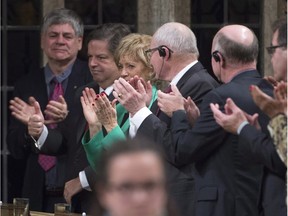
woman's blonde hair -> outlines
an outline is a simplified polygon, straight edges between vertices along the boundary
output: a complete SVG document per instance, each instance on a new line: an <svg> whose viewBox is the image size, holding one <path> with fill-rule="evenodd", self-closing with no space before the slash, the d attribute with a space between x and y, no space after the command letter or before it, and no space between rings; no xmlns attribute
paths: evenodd
<svg viewBox="0 0 288 216"><path fill-rule="evenodd" d="M121 40L119 45L115 53L115 61L118 66L119 64L120 58L124 56L130 58L135 61L141 61L147 69L146 71L150 74L143 74L145 78L146 79L150 80L154 78L155 77L153 68L151 64L150 63L150 56L146 54L145 50L149 50L152 37L148 35L142 34L133 33L126 36Z"/></svg>

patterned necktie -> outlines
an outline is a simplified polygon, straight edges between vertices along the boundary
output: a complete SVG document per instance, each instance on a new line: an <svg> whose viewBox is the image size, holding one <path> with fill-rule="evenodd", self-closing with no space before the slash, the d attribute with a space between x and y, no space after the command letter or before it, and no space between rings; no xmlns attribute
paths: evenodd
<svg viewBox="0 0 288 216"><path fill-rule="evenodd" d="M168 93L167 94L171 92L172 92L171 85L169 85L164 91L164 93ZM159 107L158 106L156 113L157 118L158 117L161 111Z"/></svg>
<svg viewBox="0 0 288 216"><path fill-rule="evenodd" d="M44 170L46 172L56 165L56 157L42 154L39 154L38 158L38 162L40 165ZM55 85L54 89L49 98L50 100L54 100L56 101L58 100L60 95L62 95L63 97L64 93L63 88L61 83L60 83L55 79L54 79L50 82L53 82ZM57 127L57 124L55 123L51 124L46 125L49 129L53 129ZM47 115L44 117L47 119L51 119L51 117Z"/></svg>

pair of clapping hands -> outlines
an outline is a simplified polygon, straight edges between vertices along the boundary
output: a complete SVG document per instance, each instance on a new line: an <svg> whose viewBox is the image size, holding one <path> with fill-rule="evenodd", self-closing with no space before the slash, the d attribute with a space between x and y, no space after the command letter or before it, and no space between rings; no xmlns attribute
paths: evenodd
<svg viewBox="0 0 288 216"><path fill-rule="evenodd" d="M121 78L118 80L114 81L114 96L126 109L130 114L132 116L142 108L151 102L152 94L152 87L150 82L146 82L142 79L136 76L128 82ZM195 104L190 97L186 99L183 97L175 85L171 85L172 92L168 93L165 93L158 89L158 105L162 112L166 113L170 118L174 111L181 110L185 110L187 114L188 120L192 126L200 114L199 110Z"/></svg>
<svg viewBox="0 0 288 216"><path fill-rule="evenodd" d="M68 109L67 104L63 96L60 96L58 101L50 100L47 105L44 111L45 117L44 117L39 104L34 97L30 96L27 103L18 97L13 98L10 102L9 108L11 111L11 115L24 124L28 126L28 133L35 138L38 138L41 134L43 129L43 125L53 124L58 123L62 121L67 117L68 113Z"/></svg>
<svg viewBox="0 0 288 216"><path fill-rule="evenodd" d="M287 116L287 82L277 82L273 80L275 82L271 82L271 78L268 79L274 87L274 98L273 98L266 94L257 87L253 85L249 88L253 99L256 105L266 114L271 118L281 113ZM250 124L254 126L258 129L261 129L258 122L258 115L257 113L250 115L241 110L234 102L231 98L228 98L224 107L224 114L219 109L219 104L209 104L213 112L216 122L228 132L236 134L238 128L242 122L246 121Z"/></svg>

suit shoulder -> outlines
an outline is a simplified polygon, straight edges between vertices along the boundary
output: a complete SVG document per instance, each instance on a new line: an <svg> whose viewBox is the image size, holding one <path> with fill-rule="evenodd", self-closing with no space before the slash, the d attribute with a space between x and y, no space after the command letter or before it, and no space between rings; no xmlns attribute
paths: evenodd
<svg viewBox="0 0 288 216"><path fill-rule="evenodd" d="M42 67L41 69L33 71L30 71L29 73L22 76L18 79L16 81L14 85L15 87L20 86L25 86L33 84L36 82L40 82L44 80L44 72Z"/></svg>

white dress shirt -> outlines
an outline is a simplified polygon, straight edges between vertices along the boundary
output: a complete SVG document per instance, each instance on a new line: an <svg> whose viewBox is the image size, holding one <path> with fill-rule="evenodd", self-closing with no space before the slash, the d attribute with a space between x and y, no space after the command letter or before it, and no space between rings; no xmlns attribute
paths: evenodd
<svg viewBox="0 0 288 216"><path fill-rule="evenodd" d="M137 111L133 117L132 118L129 114L130 127L129 130L129 136L132 138L136 136L137 131L145 119L152 113L147 107L142 107L138 112ZM179 81L190 68L195 65L198 61L197 60L192 62L185 67L174 77L170 83L170 84L177 85L177 84Z"/></svg>

